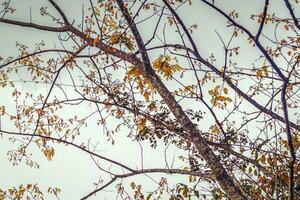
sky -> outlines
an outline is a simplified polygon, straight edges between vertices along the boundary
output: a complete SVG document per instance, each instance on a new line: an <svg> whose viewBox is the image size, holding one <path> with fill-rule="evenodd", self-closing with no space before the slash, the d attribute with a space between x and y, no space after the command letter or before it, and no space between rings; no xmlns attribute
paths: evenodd
<svg viewBox="0 0 300 200"><path fill-rule="evenodd" d="M8 161L7 150L17 147L3 134L0 140L0 188L4 189L13 186L29 183L39 183L42 190L46 191L49 186L63 189L59 199L79 199L94 189L93 184L100 179L109 180L109 176L105 175L95 164L89 155L72 147L54 143L56 153L52 161L48 161L36 146L29 147L33 157L40 165L39 169L30 168L24 162L15 167ZM165 167L164 152L166 148L163 143L159 143L156 149L151 148L148 141L138 143L127 137L129 131L125 129L114 136L115 146L108 142L102 130L92 123L81 129L81 134L75 142L90 141L93 145L97 144L97 151L102 155L136 168L141 168L141 154L143 154L143 167ZM226 28L226 20L203 4L198 1L192 1L192 5L179 8L178 13L188 25L197 24L198 28L193 35L203 57L209 57L213 51L218 60L220 67L223 61L222 57L223 51L220 40L216 34L216 30L227 41L230 37L230 29ZM8 25L0 24L0 31L2 36L0 40L1 45L0 54L3 57L11 56L16 57L18 53L14 44L18 41L33 48L35 43L43 41L50 47L60 46L56 33L50 33ZM263 7L263 1L259 0L254 1L228 0L216 0L216 5L227 11L235 10L240 13L239 21L252 31L257 29L256 24L249 20L251 14L257 14ZM53 24L52 20L39 16L39 10L41 6L46 6L51 10L51 5L46 1L15 1L11 3L17 10L16 14L6 17L18 20L30 21L30 13L33 22L41 24ZM22 93L29 91L35 94L44 93L49 90L50 85L45 84L16 82L20 80L31 80L25 69L21 69L18 75L11 76L10 80L15 81ZM142 183L145 192L155 188L156 184L154 180L159 181L161 176L170 178L174 182L188 182L188 177L160 175L146 176L142 175L124 180L127 185L133 180ZM82 5L86 11L88 7L87 1L78 1L64 0L57 3L62 7L70 21L80 22ZM237 61L239 65L250 66L252 61L260 55L257 50L246 45L247 41L243 39L235 40L232 46L241 45L241 53ZM186 164L178 159L178 155L187 155L187 153L171 145L167 150L167 160L170 165L175 157L174 168L182 168ZM0 106L4 104L9 112L14 112L14 98L10 95L12 91L9 87L0 89L0 96L6 98L0 98ZM275 12L283 17L289 16L282 0L273 0L269 9L269 13ZM88 103L79 108L68 107L60 116L67 116L77 113L81 115L87 114L93 108ZM143 38L151 37L155 22L157 18L153 17L147 24L138 24ZM91 199L112 199L116 197L115 183ZM8 130L13 130L11 121L1 119L1 127ZM170 42L178 42L177 34L169 32L166 39ZM62 83L70 81L67 72L61 74L60 79ZM184 108L196 109L194 104L182 101ZM62 97L62 93L56 87L55 94ZM146 17L140 14L135 21L141 20ZM153 60L159 53L154 53L149 55ZM204 126L210 119L206 119L200 123ZM118 122L111 119L110 124L114 125ZM109 167L109 165L100 160L100 164ZM97 117L92 117L90 121L96 121ZM265 32L267 35L269 30L267 25ZM47 199L56 199L46 195ZM187 76L185 82L191 81ZM152 45L159 44L158 40ZM171 89L175 85L168 85ZM0 0L1 4L5 1Z"/></svg>

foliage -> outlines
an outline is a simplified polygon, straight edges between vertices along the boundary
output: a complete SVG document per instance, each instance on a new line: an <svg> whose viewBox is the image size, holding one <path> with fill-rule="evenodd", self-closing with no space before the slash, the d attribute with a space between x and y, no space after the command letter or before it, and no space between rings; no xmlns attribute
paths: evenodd
<svg viewBox="0 0 300 200"><path fill-rule="evenodd" d="M248 3L250 13L242 3L234 3L230 1L212 0L189 1L181 0L143 1L132 1L115 0L71 2L49 0L41 5L32 1L33 11L26 5L30 11L29 21L23 16L26 10L15 1L1 1L0 26L2 30L12 28L19 30L1 38L1 42L15 42L14 51L0 52L0 86L3 93L10 93L0 103L0 128L1 140L8 142L12 148L6 149L8 161L14 166L25 164L32 168L40 169L41 155L48 162L55 163L55 158L60 152L59 146L77 149L90 156L102 175L92 191L82 191L86 194L82 199L101 194L110 186L118 199L152 200L157 199L180 200L211 199L300 199L300 193L300 118L299 107L300 39L299 6L298 1L284 0L280 2L265 0ZM46 192L59 200L60 193L64 194L64 188L50 187L43 193L37 184L29 183L0 190L0 199L46 199ZM127 156L114 158L112 153L105 156L96 144L101 142L114 148L120 147L125 153L119 138L125 138L128 148L138 146L141 158L132 163ZM19 42L22 29L43 37L42 41L34 37ZM146 175L155 181L151 188L146 183ZM162 156L158 159L151 156L156 151L160 151ZM52 38L49 33L55 33L57 38ZM152 167L159 162L159 168ZM168 152L169 147L175 150Z"/></svg>

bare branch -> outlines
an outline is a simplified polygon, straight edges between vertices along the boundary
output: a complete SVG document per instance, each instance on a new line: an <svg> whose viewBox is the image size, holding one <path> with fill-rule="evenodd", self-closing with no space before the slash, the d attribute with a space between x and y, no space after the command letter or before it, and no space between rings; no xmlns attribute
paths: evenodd
<svg viewBox="0 0 300 200"><path fill-rule="evenodd" d="M130 173L124 174L115 175L112 179L99 188L91 192L87 195L81 198L81 200L84 200L94 195L100 191L104 189L110 185L115 181L118 179L121 179L130 177L142 174L159 173L170 174L174 174L187 175L199 177L200 179L209 180L215 180L215 176L209 173L195 172L187 170L175 169L167 169L161 168L163 169L155 168L153 169L147 169L135 170L135 171Z"/></svg>
<svg viewBox="0 0 300 200"><path fill-rule="evenodd" d="M13 132L4 130L0 130L0 132L9 135L22 136L33 137L37 137L41 138L48 139L55 141L59 143L63 143L74 147L79 149L89 154L98 158L112 163L125 169L129 171L133 172L136 171L120 163L105 157L95 153L87 149L83 146L75 144L72 142L70 142L61 138L56 138L49 136L42 135L36 134L25 133Z"/></svg>
<svg viewBox="0 0 300 200"><path fill-rule="evenodd" d="M39 30L54 32L65 32L69 31L69 26L57 27L53 27L41 25L38 24L25 22L13 20L8 19L0 18L0 22L13 25L25 27L32 28Z"/></svg>
<svg viewBox="0 0 300 200"><path fill-rule="evenodd" d="M202 157L204 158L216 177L217 181L228 195L233 198L238 199L247 199L243 194L239 187L237 187L233 181L219 161L217 157L210 148L201 137L201 134L194 124L190 120L185 113L182 108L174 98L172 94L168 90L165 85L161 82L153 70L151 66L150 61L146 52L143 41L139 33L137 28L131 18L122 0L117 0L118 5L134 36L138 45L140 51L142 55L143 65L146 68L142 71L144 75L154 86L165 101L169 108L188 133L188 139L193 143L194 143ZM164 2L169 9L172 9L168 3L165 0Z"/></svg>
<svg viewBox="0 0 300 200"><path fill-rule="evenodd" d="M255 40L259 40L259 38L264 26L266 17L267 16L267 12L269 4L269 0L265 0L264 9L262 13L262 17L261 22L259 28L255 37Z"/></svg>
<svg viewBox="0 0 300 200"><path fill-rule="evenodd" d="M289 11L289 12L292 17L293 21L295 25L299 30L300 32L300 26L299 21L295 15L294 11L291 4L290 4L289 0L284 0L285 3L287 8Z"/></svg>
<svg viewBox="0 0 300 200"><path fill-rule="evenodd" d="M56 3L54 0L49 0L49 1L58 12L61 16L62 17L66 27L67 26L70 24L66 16L65 15L65 14L62 10Z"/></svg>

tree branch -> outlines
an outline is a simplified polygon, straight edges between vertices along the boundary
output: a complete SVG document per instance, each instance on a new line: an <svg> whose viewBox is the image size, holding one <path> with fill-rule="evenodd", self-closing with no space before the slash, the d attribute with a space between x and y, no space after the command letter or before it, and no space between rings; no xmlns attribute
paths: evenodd
<svg viewBox="0 0 300 200"><path fill-rule="evenodd" d="M291 16L295 25L299 30L300 32L300 26L299 21L295 15L295 14L291 5L289 1L290 0L284 0L285 3L287 8L288 9Z"/></svg>
<svg viewBox="0 0 300 200"><path fill-rule="evenodd" d="M266 58L270 64L274 69L278 75L282 80L283 80L287 79L278 66L270 56L267 51L266 51L262 45L255 37L250 31L243 26L239 24L235 21L232 18L219 8L206 0L200 0L203 2L207 5L215 10L227 19L231 24L245 32L249 37L250 38L254 41L258 48L261 52Z"/></svg>
<svg viewBox="0 0 300 200"><path fill-rule="evenodd" d="M53 27L41 25L33 23L24 22L20 21L7 19L1 18L0 17L0 22L13 25L32 28L39 30L54 32L65 32L69 31L69 24L68 26L58 27Z"/></svg>
<svg viewBox="0 0 300 200"><path fill-rule="evenodd" d="M294 146L293 141L293 137L291 131L288 114L288 108L286 100L286 92L288 84L288 81L284 83L282 87L281 97L283 108L284 115L286 128L286 133L288 142L289 150L291 158L289 165L289 200L294 200L294 184L295 186L294 177L294 167L296 160L296 155Z"/></svg>
<svg viewBox="0 0 300 200"><path fill-rule="evenodd" d="M9 135L22 136L33 137L37 137L45 139L49 139L55 141L59 143L64 143L64 144L72 146L85 152L89 154L98 158L114 164L119 166L131 172L132 172L136 171L132 169L127 166L113 160L100 155L93 152L80 145L78 145L68 141L61 138L54 138L54 137L37 134L23 133L8 131L0 129L0 132Z"/></svg>
<svg viewBox="0 0 300 200"><path fill-rule="evenodd" d="M153 168L155 169L147 169L135 170L134 172L123 174L115 175L112 179L102 186L91 192L85 196L80 199L83 200L84 200L88 198L112 184L112 183L118 179L128 178L129 177L138 175L142 174L157 173L172 174L176 174L187 175L196 176L203 179L210 180L215 180L215 176L209 173L193 172L193 171L177 169L167 169L161 168L163 169L157 168Z"/></svg>
<svg viewBox="0 0 300 200"><path fill-rule="evenodd" d="M54 0L49 0L49 1L58 12L61 16L62 17L64 22L66 26L70 24L66 16L65 15L65 14L62 10L56 3Z"/></svg>
<svg viewBox="0 0 300 200"><path fill-rule="evenodd" d="M262 19L260 20L262 20L260 24L259 28L255 37L255 40L259 40L259 37L263 29L265 22L265 18L266 20L267 13L269 2L269 0L265 0L264 9L262 15Z"/></svg>
<svg viewBox="0 0 300 200"><path fill-rule="evenodd" d="M219 161L217 157L209 146L201 136L200 132L187 116L186 114L170 92L157 76L152 68L142 39L137 28L134 23L129 13L122 0L117 0L118 5L134 36L142 56L143 64L141 70L143 75L148 79L158 92L165 101L171 111L188 134L187 139L191 141L197 148L202 157L203 157L212 171L221 187L229 197L236 199L247 199L244 195L240 188L236 186L234 182L225 169ZM167 5L167 8L171 6L165 1L163 2Z"/></svg>

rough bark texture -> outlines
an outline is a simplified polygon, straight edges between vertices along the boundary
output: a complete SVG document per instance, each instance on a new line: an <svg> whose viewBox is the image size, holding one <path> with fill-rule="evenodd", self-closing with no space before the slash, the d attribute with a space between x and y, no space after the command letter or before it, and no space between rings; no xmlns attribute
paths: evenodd
<svg viewBox="0 0 300 200"><path fill-rule="evenodd" d="M195 145L200 154L205 160L208 166L209 166L221 187L230 198L240 200L247 199L243 193L240 189L234 182L218 159L209 146L201 136L201 133L188 117L174 97L158 77L153 70L142 39L136 26L122 0L117 0L117 2L125 19L129 25L137 44L142 57L143 62L138 65L145 78L151 83L166 103L171 111L178 121L182 126L184 130L187 134L186 139Z"/></svg>

